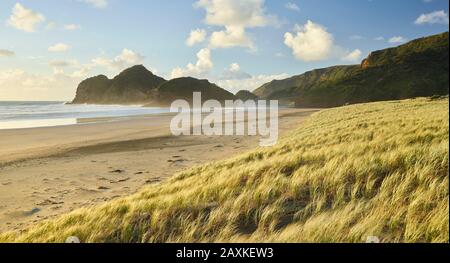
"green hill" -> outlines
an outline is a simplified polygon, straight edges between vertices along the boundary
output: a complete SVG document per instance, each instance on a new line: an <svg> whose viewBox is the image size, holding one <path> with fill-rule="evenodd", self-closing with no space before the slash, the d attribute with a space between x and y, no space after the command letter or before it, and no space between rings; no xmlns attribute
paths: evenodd
<svg viewBox="0 0 450 263"><path fill-rule="evenodd" d="M278 99L292 103L299 107L332 107L358 103L404 99L424 96L445 95L449 93L448 87L449 83L449 36L447 32L445 33L415 40L398 47L373 52L360 65L344 66L338 66L315 70L283 80L275 80L266 84L254 91L255 94L264 99Z"/></svg>
<svg viewBox="0 0 450 263"><path fill-rule="evenodd" d="M449 242L449 97L442 99L421 99L363 104L325 110L315 114L300 127L271 148L261 148L230 159L197 167L184 171L165 182L147 187L137 194L95 207L81 209L56 219L45 222L20 232L11 232L0 235L0 242L63 242L68 236L77 236L84 242L365 242L368 236L377 236L384 242Z"/></svg>

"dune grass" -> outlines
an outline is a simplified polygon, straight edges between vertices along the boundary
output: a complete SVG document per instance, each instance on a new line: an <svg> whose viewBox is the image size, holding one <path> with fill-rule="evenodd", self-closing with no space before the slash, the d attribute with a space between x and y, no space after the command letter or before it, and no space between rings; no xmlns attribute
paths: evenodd
<svg viewBox="0 0 450 263"><path fill-rule="evenodd" d="M378 236L385 242L449 242L449 201L448 140L449 124L448 99L422 99L364 104L326 110L316 113L300 127L271 148L261 148L231 159L189 169L160 184L147 187L135 195L91 208L85 208L21 231L0 234L0 242L63 242L69 236L77 236L84 242L364 242L368 236Z"/></svg>

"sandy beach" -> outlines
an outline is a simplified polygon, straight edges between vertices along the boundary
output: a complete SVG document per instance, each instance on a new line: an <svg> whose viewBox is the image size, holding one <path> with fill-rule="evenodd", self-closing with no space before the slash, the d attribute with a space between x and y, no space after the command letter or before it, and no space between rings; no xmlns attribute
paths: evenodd
<svg viewBox="0 0 450 263"><path fill-rule="evenodd" d="M0 130L0 232L20 229L30 224L68 212L81 207L92 205L134 193L146 185L159 183L180 170L208 162L222 159L245 152L258 146L258 137L248 136L172 136L169 129L171 114L133 117L92 122L92 120L80 120L84 124L67 126L9 130ZM311 109L284 109L280 111L279 130L281 136L300 125L302 121L317 110Z"/></svg>

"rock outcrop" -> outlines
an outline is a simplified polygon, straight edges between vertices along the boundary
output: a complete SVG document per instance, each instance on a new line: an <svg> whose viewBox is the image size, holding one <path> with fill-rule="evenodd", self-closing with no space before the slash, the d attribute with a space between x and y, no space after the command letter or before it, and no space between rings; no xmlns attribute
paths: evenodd
<svg viewBox="0 0 450 263"><path fill-rule="evenodd" d="M103 75L87 79L79 84L75 98L72 103L75 104L145 104L151 97L152 91L158 88L162 83L166 82L166 80L154 74L141 65L137 65L125 70L111 80Z"/></svg>
<svg viewBox="0 0 450 263"><path fill-rule="evenodd" d="M229 100L234 100L236 97L231 93L206 80L201 80L189 77L183 78L179 78L168 81L155 75L149 71L142 65L138 65L125 70L113 79L109 79L103 75L98 76L87 79L80 83L75 98L72 103L77 104L140 104L150 106L169 106L174 100L183 99L192 102L193 92L201 92L203 101L213 99L220 101Z"/></svg>

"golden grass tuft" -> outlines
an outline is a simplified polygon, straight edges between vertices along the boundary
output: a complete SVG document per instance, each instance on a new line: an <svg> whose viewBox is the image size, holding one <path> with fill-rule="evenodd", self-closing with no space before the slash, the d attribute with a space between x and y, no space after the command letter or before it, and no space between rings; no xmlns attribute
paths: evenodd
<svg viewBox="0 0 450 263"><path fill-rule="evenodd" d="M32 227L20 232L11 232L0 235L0 242L64 242L68 236L77 236L84 242L364 242L368 236L378 236L385 242L449 242L449 191L448 148L449 125L448 98L435 100L422 99L364 104L321 111L310 118L304 125L282 140L275 147L258 149L231 159L193 168L182 172L166 182L148 187L134 195L96 207L82 209Z"/></svg>

